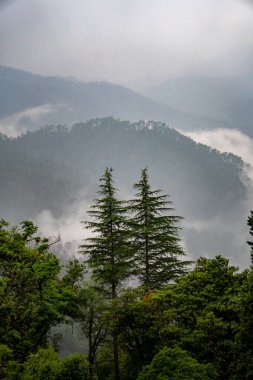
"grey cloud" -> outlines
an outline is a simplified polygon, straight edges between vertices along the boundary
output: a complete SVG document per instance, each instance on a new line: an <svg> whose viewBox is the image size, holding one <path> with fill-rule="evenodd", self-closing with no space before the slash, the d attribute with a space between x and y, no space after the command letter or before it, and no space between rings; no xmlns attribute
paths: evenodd
<svg viewBox="0 0 253 380"><path fill-rule="evenodd" d="M191 252L194 258L203 255L212 256L216 254L225 254L231 259L233 264L243 267L248 267L249 263L249 248L246 243L249 238L247 223L247 218L252 208L253 198L253 139L237 130L225 129L219 129L211 131L206 130L184 133L195 141L209 146L222 152L230 152L242 158L245 163L245 177L242 178L242 181L247 181L248 192L247 197L241 207L241 216L233 217L228 222L222 219L222 214L216 219L208 222L204 221L195 221L185 226L184 235L187 249Z"/></svg>
<svg viewBox="0 0 253 380"><path fill-rule="evenodd" d="M46 117L49 115L54 115L56 119L62 111L66 110L70 110L69 106L65 104L45 104L41 106L26 109L25 111L19 112L8 117L0 119L0 132L11 137L16 137L29 130L37 129L39 125L43 126L43 125L47 124L49 119Z"/></svg>
<svg viewBox="0 0 253 380"><path fill-rule="evenodd" d="M15 0L0 0L0 9L8 6L12 4Z"/></svg>
<svg viewBox="0 0 253 380"><path fill-rule="evenodd" d="M202 66L207 73L211 70L207 63L211 60L219 62L224 52L250 43L253 32L253 14L244 3L237 0L208 0L204 2L199 0L180 0L176 2L145 0L132 0L127 2L122 0L110 0L103 2L96 0L92 2L84 0L54 2L47 0L26 0L26 2L15 2L0 15L0 41L1 63L5 65L16 66L44 74L73 75L85 80L102 79L135 86L152 82L159 82L171 77L190 73Z"/></svg>
<svg viewBox="0 0 253 380"><path fill-rule="evenodd" d="M253 139L241 132L235 129L227 129L218 129L210 131L205 130L186 133L182 132L183 133L197 142L202 144L207 145L222 152L230 152L242 158L245 163L245 170L248 176L251 180L253 186Z"/></svg>

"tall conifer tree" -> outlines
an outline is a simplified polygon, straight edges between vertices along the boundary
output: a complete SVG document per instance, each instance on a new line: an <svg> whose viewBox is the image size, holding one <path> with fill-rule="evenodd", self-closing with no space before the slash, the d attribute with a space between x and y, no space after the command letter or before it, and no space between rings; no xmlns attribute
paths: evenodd
<svg viewBox="0 0 253 380"><path fill-rule="evenodd" d="M89 212L88 212L92 220L81 222L95 234L87 240L81 247L84 254L88 255L87 261L93 272L93 276L107 296L112 299L116 299L121 283L130 275L131 269L131 261L129 256L130 252L128 242L128 232L126 227L127 223L126 218L126 209L125 202L117 199L116 194L117 190L114 186L111 168L106 168L104 174L101 178L98 192L99 198L95 199L94 204ZM118 348L117 335L113 334L113 341L114 366L115 374L115 380L119 379L119 371Z"/></svg>
<svg viewBox="0 0 253 380"><path fill-rule="evenodd" d="M88 213L92 220L81 222L95 234L91 237L86 239L85 243L81 246L82 252L88 256L87 261L93 272L93 276L97 282L101 287L112 299L116 298L120 285L129 275L131 269L131 265L129 256L130 252L128 247L127 236L128 238L126 215L126 207L125 202L117 199L116 194L117 191L114 185L111 168L106 168L104 174L101 178L98 192L99 198L95 199L93 205Z"/></svg>
<svg viewBox="0 0 253 380"><path fill-rule="evenodd" d="M137 190L136 197L130 203L129 209L133 216L131 221L136 273L139 280L146 290L152 289L156 289L178 276L185 273L185 268L188 262L180 261L178 257L185 254L179 243L180 240L178 234L179 228L176 224L181 221L182 217L170 214L175 210L170 207L171 203L168 199L167 195L163 195L160 190L152 190L149 181L147 167L142 172L140 181L133 186Z"/></svg>

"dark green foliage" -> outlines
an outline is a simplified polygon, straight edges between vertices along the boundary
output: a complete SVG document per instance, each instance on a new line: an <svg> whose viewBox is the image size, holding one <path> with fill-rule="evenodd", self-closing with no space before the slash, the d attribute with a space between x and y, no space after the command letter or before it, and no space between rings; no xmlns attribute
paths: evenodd
<svg viewBox="0 0 253 380"><path fill-rule="evenodd" d="M65 273L62 279L62 289L64 298L67 302L66 306L64 310L65 315L70 318L71 321L75 320L80 321L83 315L82 308L84 300L83 293L83 284L84 278L87 272L85 264L80 262L76 258L68 263L65 267Z"/></svg>
<svg viewBox="0 0 253 380"><path fill-rule="evenodd" d="M59 377L61 370L61 363L57 353L51 347L43 349L39 349L35 354L30 354L27 360L24 365L24 369L22 377L23 380L46 380L44 379L51 380L58 380L61 378Z"/></svg>
<svg viewBox="0 0 253 380"><path fill-rule="evenodd" d="M161 194L161 190L152 190L149 181L147 169L143 169L140 181L134 185L134 189L137 190L136 196L130 203L130 211L133 215L131 222L131 230L133 242L133 254L135 261L136 274L138 279L146 290L152 289L156 289L169 282L176 277L185 273L186 263L179 260L180 256L184 255L184 251L180 245L178 233L179 228L176 224L183 218L173 215L174 209L170 207L171 203L168 199L166 195Z"/></svg>
<svg viewBox="0 0 253 380"><path fill-rule="evenodd" d="M10 227L3 219L0 224L0 378L8 380L59 380L63 379L106 380L164 380L168 379L183 380L249 380L253 378L253 323L253 281L252 268L239 273L237 268L229 265L229 260L219 256L214 259L200 258L191 272L184 275L184 264L177 259L183 252L179 244L177 223L181 217L166 215L173 210L164 195L158 190L150 190L146 168L142 173L142 178L135 186L138 192L130 207L133 214L131 220L126 216L129 210L124 202L117 199L111 169L106 169L100 184L99 196L90 212L93 221L84 222L94 233L82 247L88 257L87 261L94 272L95 283L89 285L85 282L86 266L77 260L70 261L61 274L59 260L49 252L50 242L38 235L37 227L30 221L23 221L19 227ZM82 354L74 354L62 360L52 347L48 347L49 335L52 343L57 343L57 336L53 335L52 327L66 323L77 323L83 333L78 336L82 341L87 357ZM134 273L138 275L142 285L135 289L122 289L122 284ZM247 221L253 237L253 212ZM148 260L143 260L143 247L148 249ZM252 251L253 244L250 240L249 245ZM148 272L144 266L149 263Z"/></svg>
<svg viewBox="0 0 253 380"><path fill-rule="evenodd" d="M88 364L85 356L81 354L72 354L72 355L64 359L62 363L62 367L58 380L88 380L89 378L89 373Z"/></svg>
<svg viewBox="0 0 253 380"><path fill-rule="evenodd" d="M232 364L233 368L234 376L231 378L234 380L240 379L241 380L248 380L253 379L253 242L252 240L248 242L251 249L251 267L247 274L247 277L243 285L240 296L240 319L239 330L237 338L234 363ZM248 220L248 224L250 231L251 236L253 236L253 213L251 210L251 214Z"/></svg>
<svg viewBox="0 0 253 380"><path fill-rule="evenodd" d="M94 232L95 236L86 239L86 243L81 246L83 253L88 256L87 261L93 271L93 276L101 290L112 299L116 298L123 281L128 278L131 272L131 259L130 257L131 251L129 247L127 238L128 236L126 216L126 208L124 203L116 198L116 190L113 183L112 176L112 169L107 168L100 180L99 192L100 198L96 199L91 211L89 213L93 220L92 221L84 222L86 226ZM113 346L114 358L115 380L119 380L118 344L117 339L117 335L113 333Z"/></svg>
<svg viewBox="0 0 253 380"><path fill-rule="evenodd" d="M229 379L233 372L231 365L233 363L236 338L240 321L240 298L242 286L246 285L247 272L237 273L237 269L228 265L228 260L221 257L212 260L204 258L199 259L193 271L187 275L180 277L175 283L161 289L144 294L139 291L130 291L122 294L115 305L118 321L116 328L119 335L120 344L126 355L125 361L138 373L144 365L148 364L163 346L173 347L179 346L200 363L205 364L212 364L220 380Z"/></svg>
<svg viewBox="0 0 253 380"><path fill-rule="evenodd" d="M87 228L94 232L95 236L89 237L81 247L83 252L87 258L87 262L93 271L93 277L102 287L103 291L109 292L111 298L115 298L123 281L128 278L131 270L130 257L130 251L128 246L127 236L128 238L126 215L126 207L124 202L116 199L116 190L113 183L112 174L112 169L107 168L100 180L100 184L98 193L101 197L95 200L92 210L88 212L92 219L91 221L83 222Z"/></svg>
<svg viewBox="0 0 253 380"><path fill-rule="evenodd" d="M44 379L53 380L88 380L88 363L85 356L81 354L73 354L69 356L61 361L58 354L54 351L52 347L47 347L49 348L39 349L35 354L30 354L27 360L23 365L23 371L20 375L20 379L25 380L46 380Z"/></svg>
<svg viewBox="0 0 253 380"><path fill-rule="evenodd" d="M83 291L83 306L83 314L81 320L81 327L84 334L88 341L88 353L87 358L89 365L89 379L92 380L95 369L95 365L98 351L100 347L104 342L107 336L107 332L105 314L107 308L106 307L105 302L101 294L92 286L87 286Z"/></svg>
<svg viewBox="0 0 253 380"><path fill-rule="evenodd" d="M13 380L19 380L20 378L21 365L16 361L13 358L13 351L8 347L6 345L0 344L0 379Z"/></svg>
<svg viewBox="0 0 253 380"><path fill-rule="evenodd" d="M234 355L234 345L238 327L240 310L239 299L242 285L245 281L246 277L246 273L237 273L237 268L230 266L227 259L219 256L213 259L200 258L197 262L195 269L187 275L179 279L176 284L167 295L168 308L176 320L176 324L181 330L180 346L187 351L200 362L205 363L212 363L216 370L222 380L229 379L231 365Z"/></svg>
<svg viewBox="0 0 253 380"><path fill-rule="evenodd" d="M179 348L170 349L172 348L164 348L153 359L151 364L144 369L142 373L138 376L138 380L215 380L216 378L214 369L209 365L205 365L198 363L198 361L192 358L187 352L182 350Z"/></svg>
<svg viewBox="0 0 253 380"><path fill-rule="evenodd" d="M232 374L231 379L234 380L240 379L241 380L249 380L253 379L253 271L251 270L248 274L247 278L244 284L243 283L242 291L240 295L240 321L237 327L239 332L237 337L235 351L235 355L233 363L231 363L232 369Z"/></svg>
<svg viewBox="0 0 253 380"><path fill-rule="evenodd" d="M164 322L161 317L157 304L153 300L153 293L145 293L139 289L130 289L124 292L114 304L113 307L116 317L116 323L114 324L114 328L119 335L120 346L124 353L123 358L122 369L123 379L131 379L128 368L131 367L131 373L135 374L134 379L143 366L149 364L154 356L164 344L163 338L161 332L161 326Z"/></svg>
<svg viewBox="0 0 253 380"><path fill-rule="evenodd" d="M38 231L31 222L26 221L21 224L20 228L14 227L9 229L7 223L2 221L0 227L0 315L1 319L0 334L1 343L6 344L13 352L14 357L23 360L30 352L35 350L46 342L48 332L52 326L60 321L62 317L62 312L64 305L60 283L58 276L60 269L59 261L54 255L48 252L48 244L47 239L42 239L34 234Z"/></svg>

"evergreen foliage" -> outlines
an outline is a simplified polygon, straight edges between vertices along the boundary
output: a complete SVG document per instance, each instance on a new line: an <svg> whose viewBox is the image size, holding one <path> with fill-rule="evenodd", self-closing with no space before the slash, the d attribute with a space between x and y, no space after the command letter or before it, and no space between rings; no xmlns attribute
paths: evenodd
<svg viewBox="0 0 253 380"><path fill-rule="evenodd" d="M147 290L152 289L156 289L172 280L176 277L185 273L186 262L180 261L178 257L184 255L184 251L180 245L178 233L179 228L177 224L182 218L171 213L175 210L170 207L171 202L167 199L167 195L161 194L161 190L152 190L149 181L147 167L142 172L141 179L138 183L134 184L134 188L137 192L135 198L131 202L129 209L133 216L131 220L131 229L133 241L134 254L136 273L141 285Z"/></svg>
<svg viewBox="0 0 253 380"><path fill-rule="evenodd" d="M100 180L99 192L100 198L96 199L95 203L88 214L94 219L83 223L97 235L86 239L86 243L81 246L84 254L88 255L87 261L93 271L93 276L102 289L112 300L116 298L119 291L120 286L125 279L129 277L131 270L130 250L129 249L127 237L128 236L126 216L126 208L124 202L116 199L116 188L114 187L111 168L107 168ZM119 380L119 360L117 334L113 334L113 349L115 376L115 380Z"/></svg>
<svg viewBox="0 0 253 380"><path fill-rule="evenodd" d="M24 221L17 227L11 227L3 219L0 224L0 378L7 380L65 380L166 380L249 380L253 378L253 317L253 268L242 271L230 265L228 259L218 256L213 259L199 258L191 272L184 274L185 263L178 260L178 255L184 254L179 241L177 224L182 218L166 215L173 210L165 195L158 190L151 190L146 169L142 170L142 179L134 186L138 193L127 208L126 203L117 199L111 169L107 168L100 180L99 197L95 201L90 213L92 220L84 223L94 234L81 246L96 280L92 285L84 281L87 272L86 265L76 260L70 261L61 273L60 261L49 251L50 241L40 237L36 226L31 221ZM83 347L86 354L73 354L62 360L56 350L56 338L52 334L52 327L65 323L78 323L82 332L77 338L83 340ZM122 284L134 273L138 275L142 286L122 290ZM150 267L146 271L145 248L148 241ZM253 211L247 222L253 237ZM249 244L252 253L252 240Z"/></svg>
<svg viewBox="0 0 253 380"><path fill-rule="evenodd" d="M88 213L93 220L83 222L86 227L92 231L96 235L86 239L86 243L81 246L83 254L88 255L87 262L92 270L94 278L101 286L104 291L110 294L111 299L116 298L120 286L125 279L129 277L131 270L130 252L127 238L128 236L126 214L126 207L124 202L116 198L116 189L113 182L111 168L107 168L100 180L100 184L98 193L101 198L95 199L93 207Z"/></svg>

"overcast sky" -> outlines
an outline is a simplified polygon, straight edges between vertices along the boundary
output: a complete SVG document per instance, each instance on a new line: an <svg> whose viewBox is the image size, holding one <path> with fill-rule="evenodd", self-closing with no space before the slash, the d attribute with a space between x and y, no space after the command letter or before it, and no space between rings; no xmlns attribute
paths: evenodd
<svg viewBox="0 0 253 380"><path fill-rule="evenodd" d="M253 7L250 1L235 0L58 0L0 0L0 64L24 69L42 74L74 76L84 80L106 80L134 87L142 86L163 81L169 78L189 74L236 75L253 68Z"/></svg>

